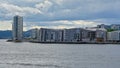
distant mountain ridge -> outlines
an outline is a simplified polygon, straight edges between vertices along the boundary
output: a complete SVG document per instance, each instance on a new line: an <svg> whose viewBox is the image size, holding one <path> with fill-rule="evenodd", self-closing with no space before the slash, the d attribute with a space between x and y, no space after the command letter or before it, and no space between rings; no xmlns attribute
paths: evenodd
<svg viewBox="0 0 120 68"><path fill-rule="evenodd" d="M12 38L12 31L8 30L4 31L0 31L0 39L8 39Z"/></svg>
<svg viewBox="0 0 120 68"><path fill-rule="evenodd" d="M6 30L4 31L0 31L0 39L11 39L12 37L12 31L10 30ZM23 33L24 38L25 37L29 37L31 34L31 30L29 30L24 32Z"/></svg>

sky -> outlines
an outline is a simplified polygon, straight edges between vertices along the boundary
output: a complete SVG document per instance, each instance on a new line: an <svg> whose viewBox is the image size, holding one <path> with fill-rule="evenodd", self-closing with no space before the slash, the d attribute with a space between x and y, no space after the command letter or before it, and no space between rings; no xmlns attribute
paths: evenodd
<svg viewBox="0 0 120 68"><path fill-rule="evenodd" d="M11 30L12 28L12 26L13 16L18 15L23 16L24 20L24 30L28 30L34 28L55 28L59 29L64 28L75 28L93 27L99 24L119 24L120 22L120 6L120 0L0 0L0 30Z"/></svg>

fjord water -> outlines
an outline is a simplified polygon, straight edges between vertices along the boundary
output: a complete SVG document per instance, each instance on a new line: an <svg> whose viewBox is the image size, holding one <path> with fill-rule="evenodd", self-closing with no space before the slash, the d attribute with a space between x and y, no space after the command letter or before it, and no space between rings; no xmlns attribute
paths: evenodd
<svg viewBox="0 0 120 68"><path fill-rule="evenodd" d="M120 66L120 46L118 45L106 45L98 44L100 45L78 44L47 44L29 43L30 42L18 43L6 42L6 40L0 40L0 68L119 68Z"/></svg>

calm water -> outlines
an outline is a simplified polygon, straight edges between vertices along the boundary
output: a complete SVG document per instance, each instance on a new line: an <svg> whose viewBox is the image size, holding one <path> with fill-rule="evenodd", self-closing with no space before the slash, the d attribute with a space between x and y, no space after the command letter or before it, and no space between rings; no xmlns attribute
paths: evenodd
<svg viewBox="0 0 120 68"><path fill-rule="evenodd" d="M0 68L120 68L120 45L91 45L73 44L46 44L28 43L17 43L5 42L5 40L0 40Z"/></svg>

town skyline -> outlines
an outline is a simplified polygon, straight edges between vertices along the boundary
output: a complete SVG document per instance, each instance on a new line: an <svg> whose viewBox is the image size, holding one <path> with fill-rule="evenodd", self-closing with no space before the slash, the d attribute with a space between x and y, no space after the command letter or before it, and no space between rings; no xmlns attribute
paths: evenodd
<svg viewBox="0 0 120 68"><path fill-rule="evenodd" d="M21 0L18 1L14 0L3 0L5 1L0 0L0 13L1 11L0 18L1 19L0 21L1 27L0 25L0 30L11 30L12 26L12 17L16 15L19 15L24 17L24 30L28 30L34 28L48 27L51 28L69 28L74 27L72 28L85 27L93 27L99 24L119 24L120 20L119 21L120 13L117 11L119 11L119 7L120 1L118 0L103 0L105 1L97 0L79 0L73 1L75 0L36 0L25 0L27 1Z"/></svg>
<svg viewBox="0 0 120 68"><path fill-rule="evenodd" d="M78 28L74 28L58 29L42 28L36 29L38 28L32 29L31 29L29 33L31 35L27 36L24 36L23 33L24 32L23 29L24 28L23 25L23 17L18 15L17 15L13 17L12 32L12 36L11 40L9 40L7 41L20 42L27 41L32 42L49 43L85 43L83 44L88 43L102 43L119 42L120 40L120 25L117 24L113 25L106 25L102 24L98 25L95 27Z"/></svg>

